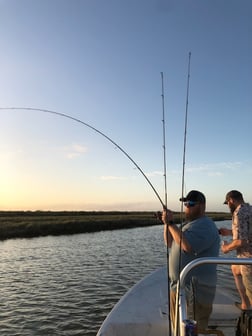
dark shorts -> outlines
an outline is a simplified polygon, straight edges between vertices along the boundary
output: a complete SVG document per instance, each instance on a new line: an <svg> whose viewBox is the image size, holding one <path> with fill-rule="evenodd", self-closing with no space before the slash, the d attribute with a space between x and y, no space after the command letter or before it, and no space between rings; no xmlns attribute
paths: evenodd
<svg viewBox="0 0 252 336"><path fill-rule="evenodd" d="M208 326L208 321L212 311L212 304L208 304L197 302L197 300L194 300L194 302L187 302L187 317L190 319L196 320L197 322L197 328L205 330ZM172 325L174 329L175 322L176 304L176 292L171 290L170 295L170 310Z"/></svg>

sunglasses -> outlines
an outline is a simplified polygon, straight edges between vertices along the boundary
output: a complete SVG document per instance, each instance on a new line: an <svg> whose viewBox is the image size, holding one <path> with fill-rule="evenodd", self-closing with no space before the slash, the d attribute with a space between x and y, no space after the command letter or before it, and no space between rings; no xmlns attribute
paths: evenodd
<svg viewBox="0 0 252 336"><path fill-rule="evenodd" d="M184 206L188 208L193 207L197 204L198 204L198 202L192 201L186 201L185 203L184 201Z"/></svg>

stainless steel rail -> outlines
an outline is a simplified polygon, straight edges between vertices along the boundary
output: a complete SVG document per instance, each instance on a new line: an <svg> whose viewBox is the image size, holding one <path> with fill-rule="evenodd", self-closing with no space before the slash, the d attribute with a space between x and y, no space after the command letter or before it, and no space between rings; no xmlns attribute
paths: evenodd
<svg viewBox="0 0 252 336"><path fill-rule="evenodd" d="M234 265L232 264L241 265L252 265L252 258L223 258L215 257L217 258L211 257L213 258L199 258L194 260L188 264L184 267L180 274L180 288L178 301L179 303L179 320L180 334L181 336L185 336L184 330L182 321L186 319L186 307L185 286L185 280L186 276L193 268L198 266L202 264L206 264L229 265ZM177 324L175 327L175 333L173 334L177 335L176 331L178 328Z"/></svg>

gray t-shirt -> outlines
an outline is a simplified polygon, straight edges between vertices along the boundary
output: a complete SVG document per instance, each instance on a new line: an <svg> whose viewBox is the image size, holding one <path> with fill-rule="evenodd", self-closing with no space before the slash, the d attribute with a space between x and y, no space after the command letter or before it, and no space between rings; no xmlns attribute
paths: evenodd
<svg viewBox="0 0 252 336"><path fill-rule="evenodd" d="M169 259L169 272L171 284L171 289L175 291L180 271L192 260L202 257L219 257L220 240L218 230L214 222L208 217L205 216L188 223L185 223L182 227L183 234L184 236L191 246L193 251L190 253L184 251L180 251L180 247L174 240L172 243ZM215 264L203 264L192 269L186 278L186 282L188 289L191 285L192 281L197 284L197 288L201 285L204 287L211 287L215 288L217 279L216 266Z"/></svg>

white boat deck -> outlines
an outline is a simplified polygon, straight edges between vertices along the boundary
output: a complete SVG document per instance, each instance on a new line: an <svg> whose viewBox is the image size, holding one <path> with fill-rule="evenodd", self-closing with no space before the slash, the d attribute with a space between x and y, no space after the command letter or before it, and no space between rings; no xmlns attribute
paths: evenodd
<svg viewBox="0 0 252 336"><path fill-rule="evenodd" d="M128 291L114 307L102 325L96 336L165 336L169 335L167 295L168 291L167 284L167 271L164 266L143 279ZM215 328L224 330L224 336L231 336L235 335L235 330L236 320L240 314L240 310L234 305L234 300L221 289L217 288L216 296L213 307L213 311L209 325Z"/></svg>

